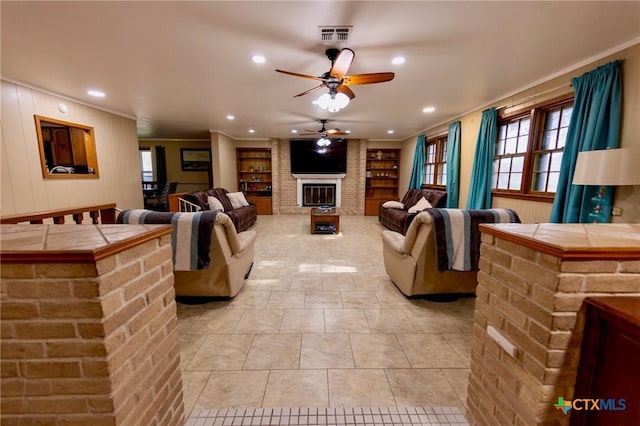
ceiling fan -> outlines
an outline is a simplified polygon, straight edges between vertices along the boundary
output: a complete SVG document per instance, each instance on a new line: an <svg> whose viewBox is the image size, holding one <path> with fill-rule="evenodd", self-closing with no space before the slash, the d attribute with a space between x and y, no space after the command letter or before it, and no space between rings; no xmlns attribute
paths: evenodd
<svg viewBox="0 0 640 426"><path fill-rule="evenodd" d="M302 133L299 135L304 136L319 135L323 138L327 138L329 136L333 136L348 135L349 133L337 128L329 129L325 129L325 125L329 120L324 119L318 120L322 125L321 130L316 131L305 129L304 130L310 133Z"/></svg>
<svg viewBox="0 0 640 426"><path fill-rule="evenodd" d="M355 95L348 85L370 84L391 81L394 77L394 72L388 72L346 75L355 55L352 49L345 48L341 50L335 48L329 48L324 52L331 62L331 69L318 77L287 71L276 69L277 72L318 81L322 83L293 97L299 97L315 91L324 87L330 89L325 101L339 99L344 105L334 109L338 106L329 104L325 107L322 103L322 97L318 100L318 104L324 108L334 112L346 106ZM344 97L340 96L341 93Z"/></svg>

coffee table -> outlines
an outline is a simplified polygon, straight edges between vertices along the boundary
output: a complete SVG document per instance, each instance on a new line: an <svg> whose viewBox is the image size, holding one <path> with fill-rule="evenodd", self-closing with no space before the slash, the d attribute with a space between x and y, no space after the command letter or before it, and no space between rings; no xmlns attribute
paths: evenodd
<svg viewBox="0 0 640 426"><path fill-rule="evenodd" d="M339 215L336 210L336 208L325 209L317 208L311 208L310 233L313 234L339 234Z"/></svg>

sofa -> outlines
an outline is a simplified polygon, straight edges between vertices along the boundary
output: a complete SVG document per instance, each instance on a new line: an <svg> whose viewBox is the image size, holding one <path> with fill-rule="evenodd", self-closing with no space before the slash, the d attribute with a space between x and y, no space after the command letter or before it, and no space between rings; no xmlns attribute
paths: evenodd
<svg viewBox="0 0 640 426"><path fill-rule="evenodd" d="M217 296L234 297L243 287L253 263L255 248L256 232L252 230L237 233L229 216L222 212L210 210L196 213L176 212L156 212L140 209L122 211L117 218L117 223L130 224L172 224L174 228L172 239L175 295L180 296L189 296L204 297Z"/></svg>
<svg viewBox="0 0 640 426"><path fill-rule="evenodd" d="M401 201L403 208L386 207L381 203L378 214L379 222L388 229L399 233L405 235L410 224L416 216L416 213L409 213L409 209L413 206L417 204L419 200L423 197L430 203L432 207L446 207L446 191L426 189L411 189L406 192Z"/></svg>
<svg viewBox="0 0 640 426"><path fill-rule="evenodd" d="M250 205L234 208L227 195L230 192L224 188L215 188L204 191L195 191L184 194L180 197L198 206L203 210L210 210L207 197L212 196L219 200L223 207L223 212L230 218L234 225L237 232L242 232L247 230L254 225L257 219L257 210L255 204L249 203Z"/></svg>
<svg viewBox="0 0 640 426"><path fill-rule="evenodd" d="M511 210L501 209L472 210L458 209L439 209L433 208L418 213L412 221L405 235L389 230L382 230L383 260L387 274L400 291L407 296L442 294L475 294L477 279L480 245L479 223L499 223L520 222L517 214ZM455 247L447 246L452 240L459 245ZM446 228L456 227L452 232Z"/></svg>

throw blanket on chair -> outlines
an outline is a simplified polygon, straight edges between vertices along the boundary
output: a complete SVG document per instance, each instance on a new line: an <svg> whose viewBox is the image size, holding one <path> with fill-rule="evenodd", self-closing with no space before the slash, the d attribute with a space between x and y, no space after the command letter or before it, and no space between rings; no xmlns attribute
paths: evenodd
<svg viewBox="0 0 640 426"><path fill-rule="evenodd" d="M119 214L116 223L129 224L173 224L172 243L174 270L179 271L186 271L204 269L209 269L211 260L210 248L214 236L213 232L217 211L206 211L194 213L158 212L142 209L129 209Z"/></svg>
<svg viewBox="0 0 640 426"><path fill-rule="evenodd" d="M480 254L480 238L479 223L520 223L520 219L515 211L507 209L484 209L480 210L460 209L426 209L425 211L432 216L434 230L437 265L440 271L450 270L465 271L478 270L478 265Z"/></svg>

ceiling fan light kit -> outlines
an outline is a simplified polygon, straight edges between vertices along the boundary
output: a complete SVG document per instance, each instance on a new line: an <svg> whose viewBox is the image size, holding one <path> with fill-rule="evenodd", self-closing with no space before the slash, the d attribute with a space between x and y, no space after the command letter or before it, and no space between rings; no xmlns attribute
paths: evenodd
<svg viewBox="0 0 640 426"><path fill-rule="evenodd" d="M350 101L349 97L342 93L325 93L318 98L315 103L320 107L330 112L336 112L344 108L348 105Z"/></svg>
<svg viewBox="0 0 640 426"><path fill-rule="evenodd" d="M394 73L390 72L347 75L346 74L355 56L353 50L346 48L341 50L334 48L329 48L324 52L332 64L329 71L318 77L287 71L276 69L277 72L303 78L320 81L320 84L306 91L296 95L294 97L302 96L325 87L329 90L314 102L319 106L330 112L336 112L346 107L355 95L348 85L370 84L391 81L394 77Z"/></svg>

